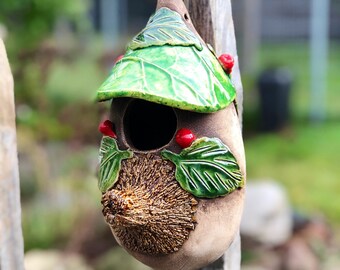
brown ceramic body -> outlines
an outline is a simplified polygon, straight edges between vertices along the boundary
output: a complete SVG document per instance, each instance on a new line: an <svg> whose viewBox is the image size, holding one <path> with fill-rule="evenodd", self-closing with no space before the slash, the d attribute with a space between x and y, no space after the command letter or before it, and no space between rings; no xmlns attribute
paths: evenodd
<svg viewBox="0 0 340 270"><path fill-rule="evenodd" d="M155 269L164 270L181 269L186 270L193 269L197 269L210 263L221 257L230 245L238 232L243 207L244 195L244 188L232 192L228 195L214 199L197 199L199 203L196 214L197 224L196 228L190 234L189 238L178 251L167 255L149 255L133 252L128 250L133 256L145 264ZM222 142L228 146L236 158L240 167L242 173L245 179L245 159L243 143L239 120L234 104L230 104L228 107L215 113L207 114L202 114L174 109L177 119L177 130L184 127L190 129L198 138L202 137L219 138ZM124 118L129 104L134 99L127 98L114 100L112 103L111 112L111 121L115 124L117 136L117 141L120 149L127 149L129 148L135 152L140 152L128 143L129 139L126 135L124 125ZM158 153L165 148L179 154L181 150L173 137L170 142L159 149L152 150L148 152Z"/></svg>
<svg viewBox="0 0 340 270"><path fill-rule="evenodd" d="M236 190L227 196L211 199L201 199L197 198L198 203L197 210L195 215L197 222L195 229L191 231L188 239L179 250L173 253L165 255L148 255L127 250L131 254L140 261L154 269L161 270L193 270L205 266L221 257L231 244L238 233L239 229L243 206L244 196L244 188ZM176 131L182 128L190 129L199 139L200 137L218 138L228 147L235 157L239 165L245 181L246 176L244 147L239 119L233 102L226 108L218 112L205 114L173 109L176 115L177 123ZM158 149L147 151L139 151L130 143L129 137L125 129L124 121L128 106L134 100L130 98L114 99L111 108L111 115L110 119L115 125L115 130L117 134L117 141L120 149L130 149L136 152L140 152L144 153L151 152L158 154L165 148L175 153L180 153L182 149L178 145L175 140L174 135L168 143ZM192 24L185 6L182 0L158 0L157 8L166 7L171 9L179 13L188 27L204 42L199 36ZM193 76L199 76L199 74L193 74ZM115 236L118 242L121 241Z"/></svg>

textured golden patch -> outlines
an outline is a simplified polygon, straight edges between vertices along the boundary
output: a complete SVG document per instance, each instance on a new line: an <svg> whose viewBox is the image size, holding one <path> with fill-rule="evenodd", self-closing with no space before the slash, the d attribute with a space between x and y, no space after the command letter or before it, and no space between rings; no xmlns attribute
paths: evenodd
<svg viewBox="0 0 340 270"><path fill-rule="evenodd" d="M110 225L115 235L123 246L129 250L151 255L162 254L169 254L178 250L189 236L190 231L194 230L196 222L194 216L198 203L192 195L181 188L175 178L175 167L171 162L164 160L160 157L152 154L135 154L133 158L129 159L123 161L118 181L112 189L102 195L103 214L107 223Z"/></svg>

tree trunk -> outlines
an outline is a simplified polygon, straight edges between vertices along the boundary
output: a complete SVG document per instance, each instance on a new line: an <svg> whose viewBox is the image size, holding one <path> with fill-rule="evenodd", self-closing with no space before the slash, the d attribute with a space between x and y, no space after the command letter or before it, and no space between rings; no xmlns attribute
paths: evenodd
<svg viewBox="0 0 340 270"><path fill-rule="evenodd" d="M212 46L215 50L217 55L228 53L234 57L235 63L232 74L232 79L237 91L237 100L240 124L242 124L242 114L243 90L239 68L239 64L236 46L234 27L232 16L231 4L230 0L184 0L189 12L192 21L196 29L204 41ZM200 270L236 270L240 269L240 260L241 256L240 245L240 237L239 233L229 248L221 258L215 262Z"/></svg>
<svg viewBox="0 0 340 270"><path fill-rule="evenodd" d="M235 63L232 74L232 79L237 91L237 99L240 123L242 119L243 90L239 68L239 61L237 52L233 20L232 15L231 0L184 0L189 12L192 21L196 29L204 41L209 44L214 48L217 55L220 55L224 53L229 53L234 57Z"/></svg>
<svg viewBox="0 0 340 270"><path fill-rule="evenodd" d="M13 80L8 61L4 45L1 39L0 40L0 127L0 162L1 166L0 175L0 261L0 269L5 270L19 270L24 269L23 262L23 240L21 228L20 188L19 183L19 178L17 152L16 137L14 100L13 85Z"/></svg>

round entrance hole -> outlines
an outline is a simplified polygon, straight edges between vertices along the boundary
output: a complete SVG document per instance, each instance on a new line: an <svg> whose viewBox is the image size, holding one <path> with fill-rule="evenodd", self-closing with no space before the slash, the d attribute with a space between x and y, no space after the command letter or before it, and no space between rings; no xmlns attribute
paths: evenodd
<svg viewBox="0 0 340 270"><path fill-rule="evenodd" d="M124 119L124 129L126 138L131 147L143 151L151 150L160 148L168 144L175 134L177 126L177 118L174 110L170 107L149 102L142 100L133 100L128 106Z"/></svg>

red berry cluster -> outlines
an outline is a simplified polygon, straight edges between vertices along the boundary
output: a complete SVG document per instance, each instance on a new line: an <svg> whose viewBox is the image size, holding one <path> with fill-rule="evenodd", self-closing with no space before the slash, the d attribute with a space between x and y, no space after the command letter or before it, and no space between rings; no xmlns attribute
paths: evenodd
<svg viewBox="0 0 340 270"><path fill-rule="evenodd" d="M108 136L112 138L116 139L117 137L114 131L113 130L114 126L112 122L110 120L106 120L99 124L98 130L105 136Z"/></svg>
<svg viewBox="0 0 340 270"><path fill-rule="evenodd" d="M191 130L184 128L181 129L177 131L175 139L177 143L178 143L181 148L186 148L190 146L195 139L196 141L196 136L193 134Z"/></svg>
<svg viewBox="0 0 340 270"><path fill-rule="evenodd" d="M115 64L119 61L125 56L123 55L119 55L116 59L114 63Z"/></svg>
<svg viewBox="0 0 340 270"><path fill-rule="evenodd" d="M227 74L230 74L232 71L234 64L234 58L229 54L223 54L218 58L220 62L220 63Z"/></svg>

